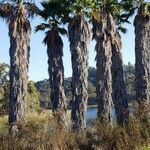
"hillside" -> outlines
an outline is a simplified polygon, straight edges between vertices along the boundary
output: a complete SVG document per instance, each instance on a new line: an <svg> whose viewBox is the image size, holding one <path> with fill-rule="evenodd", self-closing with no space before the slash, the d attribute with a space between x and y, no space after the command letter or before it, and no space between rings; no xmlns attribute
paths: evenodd
<svg viewBox="0 0 150 150"><path fill-rule="evenodd" d="M134 85L134 66L129 63L127 64L129 65L124 65L124 73L125 83L127 91L128 100L130 101L134 99L135 94ZM50 96L50 86L49 81L48 79L44 79L46 80L39 81L35 83L35 85L38 90L40 94L40 102L42 107L49 108L51 107ZM89 67L89 71L88 84L89 84L88 91L89 97L88 101L88 105L96 105L95 93L96 87L96 69L93 67ZM67 78L66 77L64 83L65 87L65 92L67 97L68 103L69 104L71 100L72 95L71 92L71 77Z"/></svg>

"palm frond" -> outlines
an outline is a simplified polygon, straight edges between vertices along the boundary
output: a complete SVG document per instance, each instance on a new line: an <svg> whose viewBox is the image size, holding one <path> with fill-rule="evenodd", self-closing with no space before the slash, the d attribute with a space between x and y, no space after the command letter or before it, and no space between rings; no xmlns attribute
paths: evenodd
<svg viewBox="0 0 150 150"><path fill-rule="evenodd" d="M67 35L67 30L63 28L58 28L58 32L63 35Z"/></svg>
<svg viewBox="0 0 150 150"><path fill-rule="evenodd" d="M118 30L125 34L126 32L127 34L127 28L125 28L120 25L119 27L118 25Z"/></svg>
<svg viewBox="0 0 150 150"><path fill-rule="evenodd" d="M146 2L144 4L143 2L139 8L140 14L146 16L150 16L150 3Z"/></svg>
<svg viewBox="0 0 150 150"><path fill-rule="evenodd" d="M50 28L50 25L49 24L41 23L41 24L36 26L35 28L35 32L42 31L43 31L47 28Z"/></svg>
<svg viewBox="0 0 150 150"><path fill-rule="evenodd" d="M12 5L8 3L4 3L0 2L0 17L4 19L7 19L12 13L14 8L13 5Z"/></svg>
<svg viewBox="0 0 150 150"><path fill-rule="evenodd" d="M50 19L55 20L53 19L60 21L64 23L64 24L69 21L69 17L70 11L69 4L68 0L47 0L49 1L45 1L41 2L41 4L43 8L39 13L39 17L40 16L46 20Z"/></svg>
<svg viewBox="0 0 150 150"><path fill-rule="evenodd" d="M37 7L35 3L26 2L22 3L24 4L25 8L27 11L28 18L29 17L35 17L33 16L39 14L40 9Z"/></svg>
<svg viewBox="0 0 150 150"><path fill-rule="evenodd" d="M127 19L131 17L135 14L136 9L138 8L137 5L137 3L136 5L134 0L122 0L121 3L123 8L123 12L122 17L125 19ZM126 17L125 15L126 13Z"/></svg>
<svg viewBox="0 0 150 150"><path fill-rule="evenodd" d="M56 18L54 17L61 15L63 11L62 7L61 6L61 2L57 0L48 0L50 1L45 1L41 2L41 4L43 8L43 9L40 13L43 18L48 19L51 15L52 18Z"/></svg>

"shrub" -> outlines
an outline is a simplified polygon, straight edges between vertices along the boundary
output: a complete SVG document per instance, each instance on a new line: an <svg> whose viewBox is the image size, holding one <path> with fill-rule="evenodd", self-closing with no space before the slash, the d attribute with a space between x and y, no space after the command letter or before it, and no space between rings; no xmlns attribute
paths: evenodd
<svg viewBox="0 0 150 150"><path fill-rule="evenodd" d="M34 149L39 150L93 150L99 149L104 150L147 150L150 142L150 126L149 122L143 122L139 119L133 116L131 116L128 124L124 128L115 125L114 127L107 124L103 124L98 121L100 120L94 120L89 128L86 129L86 131L80 133L72 132L72 129L65 130L60 127L55 119L52 115L51 111L44 111L40 113L33 112L27 115L26 124L19 124L19 131L17 137L12 137L8 135L7 116L1 117L0 120L0 149L8 149L8 145L10 145L12 149L16 150L19 149L23 150L27 149L30 150Z"/></svg>

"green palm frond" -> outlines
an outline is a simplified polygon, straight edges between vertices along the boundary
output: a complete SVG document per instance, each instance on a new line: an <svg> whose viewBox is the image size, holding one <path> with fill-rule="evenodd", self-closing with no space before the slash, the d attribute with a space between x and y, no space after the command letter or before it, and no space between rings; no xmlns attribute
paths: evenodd
<svg viewBox="0 0 150 150"><path fill-rule="evenodd" d="M45 23L41 23L41 24L36 26L35 28L35 32L42 31L43 31L48 28L50 28L50 25Z"/></svg>
<svg viewBox="0 0 150 150"><path fill-rule="evenodd" d="M144 4L143 2L139 8L140 14L146 16L150 16L150 3L146 2L148 3L145 2Z"/></svg>
<svg viewBox="0 0 150 150"><path fill-rule="evenodd" d="M43 8L44 9L40 11L39 14L40 16L46 20L51 16L51 11L53 10L50 9L48 4L50 4L46 1L42 1L41 4Z"/></svg>
<svg viewBox="0 0 150 150"><path fill-rule="evenodd" d="M122 6L124 11L127 12L133 8L138 6L135 4L135 0L121 0L121 2L120 2Z"/></svg>
<svg viewBox="0 0 150 150"><path fill-rule="evenodd" d="M63 28L58 28L58 32L62 35L67 35L67 30Z"/></svg>
<svg viewBox="0 0 150 150"><path fill-rule="evenodd" d="M124 19L122 20L127 20L134 15L137 8L137 1L133 0L122 0L121 3L121 4L123 8L123 12L120 17Z"/></svg>
<svg viewBox="0 0 150 150"><path fill-rule="evenodd" d="M106 1L104 7L102 4L101 9L104 9L111 13L114 17L115 17L121 13L122 9L122 7L120 3L118 3L118 0L109 0L111 1L107 0Z"/></svg>
<svg viewBox="0 0 150 150"><path fill-rule="evenodd" d="M40 16L46 19L49 19L49 17L54 18L61 18L65 11L67 7L67 5L66 7L63 3L66 1L61 1L63 2L56 0L47 0L49 1L45 1L41 2L42 8L43 6L43 9L40 13L39 15L42 15Z"/></svg>
<svg viewBox="0 0 150 150"><path fill-rule="evenodd" d="M43 8L44 9L39 10L38 15L44 19L47 23L43 23L37 26L36 25L35 32L42 30L40 31L47 29L49 30L46 32L46 36L44 41L46 41L48 34L48 33L50 34L53 29L57 31L58 31L58 33L63 35L66 34L67 34L67 32L65 28L59 27L61 24L65 24L69 22L70 20L69 13L70 15L70 10L68 6L69 5L69 1L67 0L49 0L41 2L41 4Z"/></svg>
<svg viewBox="0 0 150 150"><path fill-rule="evenodd" d="M73 16L76 15L84 15L89 18L91 17L91 11L92 9L96 9L97 5L98 6L96 2L93 2L96 0L71 0L69 6L71 15Z"/></svg>
<svg viewBox="0 0 150 150"><path fill-rule="evenodd" d="M119 16L123 11L122 4L118 1L120 0L95 0L91 1L95 4L91 5L93 6L92 8L92 14L96 14L94 13L93 12L99 12L100 14L100 11L104 11L105 10L107 12L111 13L111 14L114 18L118 18L116 17ZM94 17L96 16L91 16ZM95 7L96 6L98 7Z"/></svg>
<svg viewBox="0 0 150 150"><path fill-rule="evenodd" d="M125 34L126 32L127 34L127 29L123 27L120 25L119 27L118 25L118 30Z"/></svg>

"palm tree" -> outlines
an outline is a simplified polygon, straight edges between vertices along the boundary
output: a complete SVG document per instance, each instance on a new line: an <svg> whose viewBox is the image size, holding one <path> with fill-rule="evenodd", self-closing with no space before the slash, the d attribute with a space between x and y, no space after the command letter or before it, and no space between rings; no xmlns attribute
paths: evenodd
<svg viewBox="0 0 150 150"><path fill-rule="evenodd" d="M150 3L146 3L142 2L139 7L138 10L137 14L134 21L135 31L135 54L136 58L135 65L135 79L136 87L135 85L136 91L136 100L138 101L140 108L140 112L145 112L146 107L145 106L150 103L150 92L149 90L150 78L150 38L149 31L150 33Z"/></svg>
<svg viewBox="0 0 150 150"><path fill-rule="evenodd" d="M72 108L71 117L73 124L73 129L79 131L81 131L85 129L86 125L86 114L87 108L88 90L87 92L88 86L88 46L90 35L89 27L87 21L86 21L83 13L81 13L82 7L80 8L79 2L80 3L83 3L80 1L77 2L79 3L76 2L73 3L72 6L77 6L77 8L75 9L74 10L73 17L69 23L68 29L69 35L70 46L72 65L72 71L73 69L72 76L72 96L73 94L72 101ZM79 11L78 12L75 10L77 9ZM80 6L85 6L83 5L82 5Z"/></svg>
<svg viewBox="0 0 150 150"><path fill-rule="evenodd" d="M125 123L128 117L128 106L126 96L126 92L124 83L123 70L123 66L121 50L122 45L121 41L121 37L118 31L118 28L125 32L125 29L118 25L120 24L118 19L123 19L120 21L124 22L127 21L125 15L121 17L121 8L122 10L121 4L119 4L117 0L112 0L108 1L106 0L102 0L97 4L99 5L98 12L95 12L96 17L93 20L93 37L96 41L96 46L95 48L97 53L96 57L97 77L96 96L98 103L98 116L101 122L108 123L112 124L112 104L114 104L117 121L122 127L124 123Z"/></svg>
<svg viewBox="0 0 150 150"><path fill-rule="evenodd" d="M51 99L53 106L52 110L59 124L63 127L67 127L67 118L66 114L67 110L67 104L64 87L64 70L62 56L63 58L63 42L61 38L60 34L66 34L67 32L64 28L60 28L59 25L64 18L62 18L62 14L64 13L64 9L60 9L66 4L55 2L57 1L46 1L48 2L43 1L41 4L43 8L44 9L39 12L39 14L44 20L48 22L49 23L42 23L36 27L35 32L36 30L36 32L40 30L42 31L46 30L45 35L46 33L46 35L43 42L47 45L48 63L48 70L50 83L51 91Z"/></svg>
<svg viewBox="0 0 150 150"><path fill-rule="evenodd" d="M114 42L112 44L112 90L113 88L112 96L114 104L115 110L117 121L118 124L122 126L124 126L128 121L129 113L127 99L126 91L125 86L124 80L123 67L123 63L121 51L122 45L121 39L120 35L118 31L116 31L116 32L113 38L114 38Z"/></svg>
<svg viewBox="0 0 150 150"><path fill-rule="evenodd" d="M30 23L27 17L27 13L25 7L30 3L24 3L24 5L22 0L18 0L18 1L10 3L5 3L1 2L0 5L0 13L1 17L5 18L7 21L9 25L10 48L9 50L10 58L10 75L9 73L10 79L10 97L9 118L9 125L10 125L16 129L17 125L25 121L26 111L26 98L27 94L28 70L29 62L30 42L30 38L31 30Z"/></svg>
<svg viewBox="0 0 150 150"><path fill-rule="evenodd" d="M112 17L110 13L106 13L104 10L100 12L100 13L102 17L101 20L93 20L93 37L96 41L96 47L95 45L96 55L96 70L97 68L96 77L96 82L97 80L96 87L96 98L98 102L98 118L99 118L101 122L108 122L112 123L112 77L111 68L112 64L111 59L112 55L111 44L111 38L109 32L108 33L106 32L111 30L111 23L110 26L106 23L109 18L111 22L112 18Z"/></svg>

